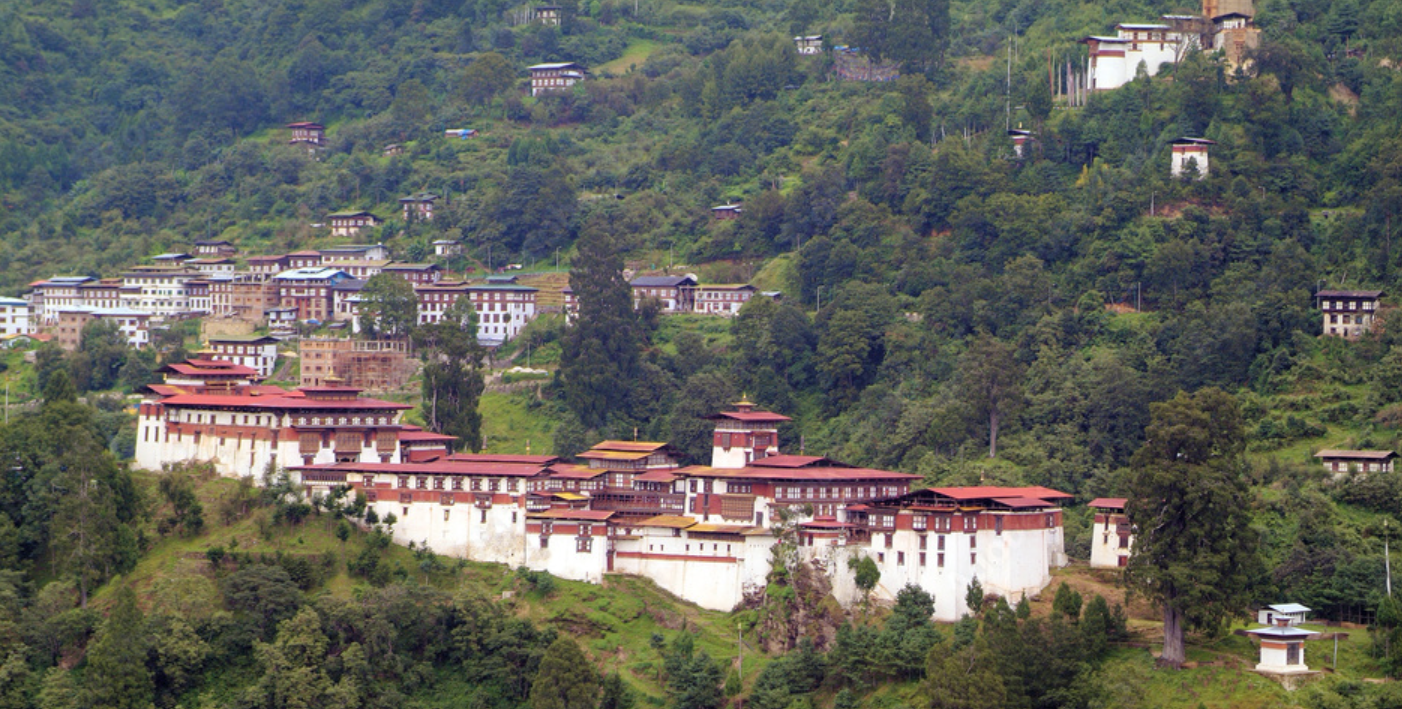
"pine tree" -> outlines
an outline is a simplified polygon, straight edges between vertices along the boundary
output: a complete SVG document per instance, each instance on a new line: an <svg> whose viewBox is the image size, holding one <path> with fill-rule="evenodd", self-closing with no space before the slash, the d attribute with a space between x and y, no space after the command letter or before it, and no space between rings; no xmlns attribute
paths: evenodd
<svg viewBox="0 0 1402 709"><path fill-rule="evenodd" d="M1160 664L1177 668L1185 660L1184 633L1188 627L1215 630L1246 606L1248 581L1259 573L1258 536L1250 529L1250 501L1243 461L1244 440L1241 415L1234 397L1211 387L1190 395L1181 391L1173 400L1150 404L1151 422L1146 431L1146 441L1133 458L1127 514L1136 529L1135 548L1125 575L1127 583L1163 607L1165 635Z"/></svg>
<svg viewBox="0 0 1402 709"><path fill-rule="evenodd" d="M444 314L439 322L419 327L414 332L414 339L424 363L421 384L423 416L428 428L432 431L458 437L457 446L479 451L482 443L479 401L485 389L483 370L486 352L477 339L477 315L468 298L460 298Z"/></svg>
<svg viewBox="0 0 1402 709"><path fill-rule="evenodd" d="M84 682L92 707L96 709L148 709L153 697L152 679L146 665L147 648L142 631L143 617L137 605L135 593L129 585L124 584L118 589L111 613L103 625L87 655L88 667Z"/></svg>
<svg viewBox="0 0 1402 709"><path fill-rule="evenodd" d="M617 239L603 230L591 230L580 237L570 279L579 307L576 325L568 334L561 360L559 375L565 402L587 429L602 426L610 413L622 411L632 384L640 371L640 354L646 339L641 320L633 307L631 287L623 277L623 263Z"/></svg>
<svg viewBox="0 0 1402 709"><path fill-rule="evenodd" d="M598 674L573 639L566 636L559 636L545 652L531 688L529 700L530 709L595 709L600 687Z"/></svg>

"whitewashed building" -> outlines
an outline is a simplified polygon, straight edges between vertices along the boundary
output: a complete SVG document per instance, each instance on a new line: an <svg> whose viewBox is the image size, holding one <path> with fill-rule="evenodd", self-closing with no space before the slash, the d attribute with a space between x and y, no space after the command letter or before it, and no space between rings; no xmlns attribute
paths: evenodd
<svg viewBox="0 0 1402 709"><path fill-rule="evenodd" d="M1091 540L1091 551L1090 564L1091 568L1122 568L1127 566L1133 542L1132 528L1125 512L1126 498L1098 498L1091 501L1088 506L1094 510Z"/></svg>
<svg viewBox="0 0 1402 709"><path fill-rule="evenodd" d="M251 335L245 336L234 336L227 335L209 337L204 353L208 355L207 359L223 361L250 368L255 371L258 379L265 379L272 376L276 367L279 340L268 336Z"/></svg>
<svg viewBox="0 0 1402 709"><path fill-rule="evenodd" d="M0 336L7 336L24 335L30 333L30 302L17 298L0 298Z"/></svg>
<svg viewBox="0 0 1402 709"><path fill-rule="evenodd" d="M1188 176L1196 171L1196 179L1204 179L1210 174L1209 153L1209 147L1217 143L1204 138L1182 137L1174 140L1170 143L1171 153L1171 177L1175 178Z"/></svg>

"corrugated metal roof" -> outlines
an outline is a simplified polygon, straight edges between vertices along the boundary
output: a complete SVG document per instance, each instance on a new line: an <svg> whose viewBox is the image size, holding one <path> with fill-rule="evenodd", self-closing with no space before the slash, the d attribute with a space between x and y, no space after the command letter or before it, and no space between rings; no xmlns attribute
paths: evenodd
<svg viewBox="0 0 1402 709"><path fill-rule="evenodd" d="M1358 450L1324 449L1316 453L1314 457L1319 458L1350 458L1374 460L1383 460L1396 457L1398 455L1393 451L1371 450Z"/></svg>
<svg viewBox="0 0 1402 709"><path fill-rule="evenodd" d="M740 535L752 528L752 525L734 525L703 523L686 528L686 533L705 533L728 534Z"/></svg>
<svg viewBox="0 0 1402 709"><path fill-rule="evenodd" d="M1088 506L1093 508L1110 509L1123 509L1127 503L1127 498L1097 498L1088 503Z"/></svg>
<svg viewBox="0 0 1402 709"><path fill-rule="evenodd" d="M678 515L658 515L633 524L630 526L641 527L656 527L678 529L685 529L697 524L697 520L689 517Z"/></svg>
<svg viewBox="0 0 1402 709"><path fill-rule="evenodd" d="M546 519L557 519L591 521L606 521L616 513L612 511L578 509L553 509L537 513L528 514L528 517Z"/></svg>
<svg viewBox="0 0 1402 709"><path fill-rule="evenodd" d="M661 442L633 441L605 440L593 446L590 450L633 451L643 451L650 452L668 447L669 443Z"/></svg>

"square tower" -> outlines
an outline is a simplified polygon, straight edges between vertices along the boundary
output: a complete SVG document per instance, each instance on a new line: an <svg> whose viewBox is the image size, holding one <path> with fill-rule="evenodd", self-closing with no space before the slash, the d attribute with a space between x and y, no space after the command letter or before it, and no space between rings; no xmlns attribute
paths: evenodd
<svg viewBox="0 0 1402 709"><path fill-rule="evenodd" d="M713 439L713 447L711 467L721 469L740 469L756 460L779 454L778 441L778 424L792 420L788 417L770 412L755 411L753 403L744 398L739 402L734 403L735 411L721 412L708 417L716 422Z"/></svg>

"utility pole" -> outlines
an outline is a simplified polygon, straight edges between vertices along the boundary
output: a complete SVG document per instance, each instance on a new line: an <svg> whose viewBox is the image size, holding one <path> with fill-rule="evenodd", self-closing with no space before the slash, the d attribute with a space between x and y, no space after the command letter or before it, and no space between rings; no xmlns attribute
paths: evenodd
<svg viewBox="0 0 1402 709"><path fill-rule="evenodd" d="M1011 35L1007 49L1006 89L1005 96L1005 130L1010 129L1010 118L1011 74L1012 52L1013 37Z"/></svg>
<svg viewBox="0 0 1402 709"><path fill-rule="evenodd" d="M1389 533L1387 521L1384 520L1385 571L1386 592L1389 598L1392 596L1392 591L1390 569L1390 556L1388 544L1388 539Z"/></svg>
<svg viewBox="0 0 1402 709"><path fill-rule="evenodd" d="M821 309L821 295L822 287L821 285L817 287L817 310L820 311Z"/></svg>

